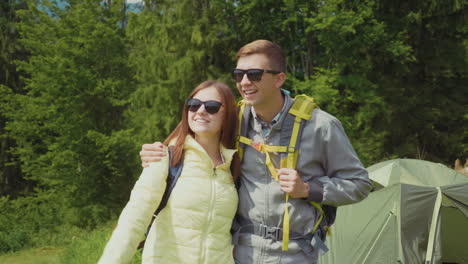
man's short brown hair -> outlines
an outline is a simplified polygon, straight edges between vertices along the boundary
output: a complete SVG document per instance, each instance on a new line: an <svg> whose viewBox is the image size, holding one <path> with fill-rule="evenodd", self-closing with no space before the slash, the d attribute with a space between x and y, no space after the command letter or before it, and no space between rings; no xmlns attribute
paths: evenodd
<svg viewBox="0 0 468 264"><path fill-rule="evenodd" d="M254 54L263 54L267 56L273 68L270 70L275 70L283 72L287 71L286 70L286 59L282 50L280 46L270 41L266 40L256 40L241 47L237 53L236 57L237 61L240 57L242 57Z"/></svg>

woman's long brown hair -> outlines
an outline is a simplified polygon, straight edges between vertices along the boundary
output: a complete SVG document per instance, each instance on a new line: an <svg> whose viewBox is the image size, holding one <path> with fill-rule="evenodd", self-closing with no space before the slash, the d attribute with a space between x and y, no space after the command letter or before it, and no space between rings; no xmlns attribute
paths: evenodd
<svg viewBox="0 0 468 264"><path fill-rule="evenodd" d="M223 124L222 125L220 137L220 141L223 146L231 149L235 148L236 135L238 122L235 100L234 94L228 86L222 82L211 80L207 80L198 85L190 94L188 98L191 98L197 94L201 90L212 87L216 88L221 97L224 108ZM181 121L163 143L168 146L170 142L175 139L173 154L170 163L174 166L179 162L183 155L184 144L186 136L190 134L193 138L195 134L191 130L188 124L188 110L185 101ZM239 163L235 157L236 161L232 163L231 169L234 179L237 179Z"/></svg>

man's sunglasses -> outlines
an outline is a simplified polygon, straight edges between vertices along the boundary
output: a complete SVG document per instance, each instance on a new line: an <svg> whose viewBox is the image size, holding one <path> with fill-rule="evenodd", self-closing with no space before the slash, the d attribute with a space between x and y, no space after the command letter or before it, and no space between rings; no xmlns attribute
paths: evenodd
<svg viewBox="0 0 468 264"><path fill-rule="evenodd" d="M199 108L200 108L202 104L205 106L205 110L210 114L215 114L219 111L222 106L222 103L214 100L209 100L204 102L198 99L194 98L191 98L187 100L186 104L189 111L193 112L197 112Z"/></svg>
<svg viewBox="0 0 468 264"><path fill-rule="evenodd" d="M232 73L232 77L234 78L236 82L241 82L245 74L247 74L248 79L253 82L261 81L263 73L267 73L278 74L281 72L279 71L270 70L262 69L250 69L246 70L238 69L234 69Z"/></svg>

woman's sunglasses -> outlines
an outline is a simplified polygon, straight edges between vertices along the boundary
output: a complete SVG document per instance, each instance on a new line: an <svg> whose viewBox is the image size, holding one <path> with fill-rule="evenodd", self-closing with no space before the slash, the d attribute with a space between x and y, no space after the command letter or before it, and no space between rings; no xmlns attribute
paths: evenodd
<svg viewBox="0 0 468 264"><path fill-rule="evenodd" d="M194 98L191 98L187 100L186 104L189 111L193 112L197 112L199 108L200 108L202 104L205 106L205 110L210 114L216 114L220 109L222 105L222 103L214 100L209 100L204 102L198 99Z"/></svg>
<svg viewBox="0 0 468 264"><path fill-rule="evenodd" d="M255 82L260 81L262 78L263 73L279 74L281 72L279 71L270 70L262 69L251 69L245 70L239 69L235 69L232 73L232 77L234 78L236 82L241 82L245 74L247 74L247 77L250 81Z"/></svg>

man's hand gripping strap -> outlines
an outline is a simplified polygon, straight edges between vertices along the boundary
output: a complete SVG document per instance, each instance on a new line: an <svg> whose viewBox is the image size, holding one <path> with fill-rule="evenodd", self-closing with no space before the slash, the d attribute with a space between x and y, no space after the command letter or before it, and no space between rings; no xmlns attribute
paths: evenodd
<svg viewBox="0 0 468 264"><path fill-rule="evenodd" d="M305 95L297 95L295 99L293 106L290 108L289 113L295 116L294 124L289 143L287 150L287 156L281 163L281 167L296 169L298 156L298 148L295 148L298 142L301 129L302 119L306 121L310 119L312 115L312 113L316 106L312 98ZM288 248L290 229L290 220L288 206L289 208L289 195L290 194L286 193L285 198L285 209L283 219L283 239L282 250L287 252ZM316 229L314 226L314 231Z"/></svg>

